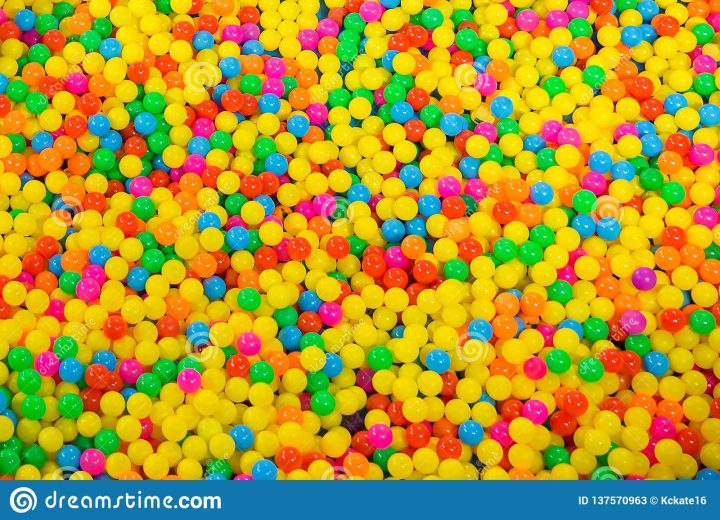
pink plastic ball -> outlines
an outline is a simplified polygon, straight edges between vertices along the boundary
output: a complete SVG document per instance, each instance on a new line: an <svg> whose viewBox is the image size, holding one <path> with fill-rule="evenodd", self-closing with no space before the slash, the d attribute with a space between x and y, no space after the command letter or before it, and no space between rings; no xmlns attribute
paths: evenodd
<svg viewBox="0 0 720 520"><path fill-rule="evenodd" d="M524 403L521 412L522 416L528 419L535 424L542 424L548 419L548 410L546 406L541 400L531 399Z"/></svg>
<svg viewBox="0 0 720 520"><path fill-rule="evenodd" d="M409 261L402 251L401 246L391 246L385 253L384 258L389 268L390 267L395 267L399 268L404 269L409 265Z"/></svg>
<svg viewBox="0 0 720 520"><path fill-rule="evenodd" d="M268 77L275 78L281 78L284 74L286 70L286 65L282 59L273 57L268 59L265 63L265 72Z"/></svg>
<svg viewBox="0 0 720 520"><path fill-rule="evenodd" d="M393 435L392 430L386 425L378 423L372 426L368 429L367 438L370 445L377 449L383 449L388 447L392 444Z"/></svg>
<svg viewBox="0 0 720 520"><path fill-rule="evenodd" d="M511 446L514 442L510 436L509 431L509 422L503 420L495 423L490 427L489 431L491 438L498 442L505 448Z"/></svg>
<svg viewBox="0 0 720 520"><path fill-rule="evenodd" d="M101 288L99 282L92 278L83 278L77 283L76 290L76 296L80 299L86 302L91 302L96 300L99 296Z"/></svg>
<svg viewBox="0 0 720 520"><path fill-rule="evenodd" d="M200 389L202 382L201 376L197 370L193 368L185 368L178 373L177 379L177 383L180 390L186 393L195 393Z"/></svg>
<svg viewBox="0 0 720 520"><path fill-rule="evenodd" d="M367 1L360 6L359 13L362 19L366 22L373 22L378 20L382 17L383 10L380 4L373 2Z"/></svg>
<svg viewBox="0 0 720 520"><path fill-rule="evenodd" d="M621 316L620 322L623 329L629 334L641 334L645 329L647 325L647 321L644 315L640 311L634 310L628 310Z"/></svg>
<svg viewBox="0 0 720 520"><path fill-rule="evenodd" d="M118 372L124 382L134 385L137 381L137 380L144 371L142 364L134 358L130 358L122 361L119 366Z"/></svg>
<svg viewBox="0 0 720 520"><path fill-rule="evenodd" d="M51 377L58 373L60 365L60 361L53 351L45 351L37 355L34 364L37 371L43 376Z"/></svg>
<svg viewBox="0 0 720 520"><path fill-rule="evenodd" d="M93 448L89 448L82 453L79 460L80 468L91 475L94 476L100 475L103 471L105 466L105 456L100 450Z"/></svg>
<svg viewBox="0 0 720 520"><path fill-rule="evenodd" d="M65 83L65 87L67 91L73 94L82 94L87 91L88 84L88 80L82 73L74 72L69 74L66 78Z"/></svg>
<svg viewBox="0 0 720 520"><path fill-rule="evenodd" d="M107 276L104 270L101 266L97 265L87 265L83 270L82 274L83 278L86 278L94 280L101 285L107 280Z"/></svg>
<svg viewBox="0 0 720 520"><path fill-rule="evenodd" d="M493 94L497 89L497 81L491 74L485 73L479 73L475 78L474 82L474 86L477 91L483 96L489 96Z"/></svg>
<svg viewBox="0 0 720 520"><path fill-rule="evenodd" d="M516 21L519 30L530 32L538 26L539 22L539 17L537 13L531 9L521 11L517 16Z"/></svg>
<svg viewBox="0 0 720 520"><path fill-rule="evenodd" d="M525 361L523 368L525 375L529 378L533 380L540 380L546 375L547 371L547 366L544 360L536 357L532 357Z"/></svg>
<svg viewBox="0 0 720 520"><path fill-rule="evenodd" d="M332 326L337 325L342 319L343 314L342 309L340 305L334 302L326 302L321 304L318 310L318 314L325 325Z"/></svg>
<svg viewBox="0 0 720 520"><path fill-rule="evenodd" d="M240 334L237 341L237 346L240 353L247 356L252 356L257 354L260 352L262 344L259 336L252 332L245 332Z"/></svg>
<svg viewBox="0 0 720 520"><path fill-rule="evenodd" d="M130 181L130 190L131 194L137 197L140 196L148 196L152 193L153 187L152 181L146 177L140 176L135 178Z"/></svg>
<svg viewBox="0 0 720 520"><path fill-rule="evenodd" d="M438 182L437 188L439 193L441 197L448 197L452 196L459 195L461 190L461 186L460 182L457 178L450 176L446 176L441 178Z"/></svg>

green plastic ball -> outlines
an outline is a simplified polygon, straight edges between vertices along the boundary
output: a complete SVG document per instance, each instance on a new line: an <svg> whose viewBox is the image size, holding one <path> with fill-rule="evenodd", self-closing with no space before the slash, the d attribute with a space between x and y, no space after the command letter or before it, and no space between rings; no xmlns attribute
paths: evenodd
<svg viewBox="0 0 720 520"><path fill-rule="evenodd" d="M374 371L390 369L393 362L392 352L386 347L378 346L379 347L374 347L368 352L367 359L369 367Z"/></svg>
<svg viewBox="0 0 720 520"><path fill-rule="evenodd" d="M273 367L268 363L264 361L260 361L253 364L250 369L249 373L251 381L254 383L258 383L260 382L269 384L273 382L275 375Z"/></svg>
<svg viewBox="0 0 720 520"><path fill-rule="evenodd" d="M8 448L0 450L0 475L11 476L9 475L14 475L21 465L21 459L17 452Z"/></svg>
<svg viewBox="0 0 720 520"><path fill-rule="evenodd" d="M549 299L565 305L572 299L573 295L572 286L567 281L561 280L556 280L547 289Z"/></svg>
<svg viewBox="0 0 720 520"><path fill-rule="evenodd" d="M466 262L460 259L451 259L445 264L444 269L444 275L446 279L455 279L461 281L465 281L469 275L469 267Z"/></svg>
<svg viewBox="0 0 720 520"><path fill-rule="evenodd" d="M518 249L518 258L525 266L531 266L543 260L543 252L542 247L538 243L531 241L527 241L520 245Z"/></svg>
<svg viewBox="0 0 720 520"><path fill-rule="evenodd" d="M499 238L495 243L493 247L493 253L496 258L502 262L509 262L518 256L518 249L515 243L511 240L507 238Z"/></svg>
<svg viewBox="0 0 720 520"><path fill-rule="evenodd" d="M433 8L427 8L422 12L421 17L421 23L425 28L433 30L442 25L444 18L443 14L439 9Z"/></svg>
<svg viewBox="0 0 720 520"><path fill-rule="evenodd" d="M165 100L163 95L157 92L148 92L144 97L142 101L143 107L147 112L154 114L158 114L162 113L165 108L166 104Z"/></svg>
<svg viewBox="0 0 720 520"><path fill-rule="evenodd" d="M606 322L599 318L593 317L589 317L583 324L583 331L585 336L588 340L593 342L605 339L608 337L609 332L609 328Z"/></svg>
<svg viewBox="0 0 720 520"><path fill-rule="evenodd" d="M643 189L652 191L656 191L662 187L663 182L663 178L662 174L658 169L654 168L646 168L640 172L639 176L639 180L640 184Z"/></svg>
<svg viewBox="0 0 720 520"><path fill-rule="evenodd" d="M384 472L388 471L387 467L389 459L393 455L398 451L393 448L389 447L382 449L376 449L373 454L372 458L374 463L378 465Z"/></svg>
<svg viewBox="0 0 720 520"><path fill-rule="evenodd" d="M597 382L604 376L604 367L599 359L591 356L580 361L578 365L578 375L584 380L588 382Z"/></svg>
<svg viewBox="0 0 720 520"><path fill-rule="evenodd" d="M549 352L545 360L549 371L556 374L562 374L566 372L570 369L572 362L570 356L566 351L556 348Z"/></svg>
<svg viewBox="0 0 720 520"><path fill-rule="evenodd" d="M175 380L177 376L177 368L176 363L172 361L167 359L160 359L153 365L152 372L154 374L158 377L163 384L166 384Z"/></svg>
<svg viewBox="0 0 720 520"><path fill-rule="evenodd" d="M94 442L94 447L99 450L105 455L107 456L118 451L120 447L120 439L118 435L115 431L108 429L102 429L95 435Z"/></svg>
<svg viewBox="0 0 720 520"><path fill-rule="evenodd" d="M53 346L53 351L55 354L61 361L68 358L76 357L78 353L79 347L77 342L72 336L60 336L55 339Z"/></svg>
<svg viewBox="0 0 720 520"><path fill-rule="evenodd" d="M312 409L318 416L326 416L333 412L336 404L334 396L327 391L318 391L311 396L310 404Z"/></svg>
<svg viewBox="0 0 720 520"><path fill-rule="evenodd" d="M544 461L547 468L552 470L556 465L561 464L570 464L570 455L566 449L560 446L552 445L548 447L543 456Z"/></svg>
<svg viewBox="0 0 720 520"><path fill-rule="evenodd" d="M716 328L716 321L714 315L710 312L706 310L696 310L690 315L689 324L692 331L701 335L708 335Z"/></svg>
<svg viewBox="0 0 720 520"><path fill-rule="evenodd" d="M51 56L51 52L49 48L45 45L41 43L37 43L32 45L28 51L28 59L32 62L38 63L44 65Z"/></svg>
<svg viewBox="0 0 720 520"><path fill-rule="evenodd" d="M45 415L46 409L46 403L42 398L36 395L29 395L24 398L21 404L21 413L26 419L33 420L40 420Z"/></svg>
<svg viewBox="0 0 720 520"><path fill-rule="evenodd" d="M652 345L650 340L647 336L640 334L636 335L630 335L626 337L625 342L625 349L634 352L642 358L651 351Z"/></svg>
<svg viewBox="0 0 720 520"><path fill-rule="evenodd" d="M326 390L329 388L330 380L328 376L324 372L320 371L321 372L312 372L307 374L307 380L306 391L313 393Z"/></svg>
<svg viewBox="0 0 720 520"><path fill-rule="evenodd" d="M27 368L18 373L18 374L16 383L20 391L26 394L34 394L38 392L42 385L42 377L37 370L31 368Z"/></svg>
<svg viewBox="0 0 720 520"><path fill-rule="evenodd" d="M151 198L146 196L141 196L134 199L131 205L131 210L133 214L142 220L146 221L153 217L155 213L155 205Z"/></svg>
<svg viewBox="0 0 720 520"><path fill-rule="evenodd" d="M40 446L36 444L31 445L26 447L22 450L21 457L22 463L28 464L40 469L44 466L47 461L47 454Z"/></svg>
<svg viewBox="0 0 720 520"><path fill-rule="evenodd" d="M544 249L553 244L555 240L555 234L553 230L548 226L544 224L540 224L532 229L529 237L531 241L537 244Z"/></svg>
<svg viewBox="0 0 720 520"><path fill-rule="evenodd" d="M261 303L261 297L259 293L256 289L252 288L244 288L239 291L237 298L237 302L241 309L251 312L256 310L260 307Z"/></svg>
<svg viewBox="0 0 720 520"><path fill-rule="evenodd" d="M10 100L16 103L23 102L29 93L29 88L27 84L21 80L17 79L19 80L14 80L8 83L5 93Z"/></svg>
<svg viewBox="0 0 720 520"><path fill-rule="evenodd" d="M620 480L622 477L616 471L611 468L607 466L600 466L593 471L591 475L591 480Z"/></svg>
<svg viewBox="0 0 720 520"><path fill-rule="evenodd" d="M33 360L33 355L26 347L17 346L9 350L7 361L8 361L8 365L13 371L20 372L21 370L28 369L32 366Z"/></svg>
<svg viewBox="0 0 720 520"><path fill-rule="evenodd" d="M298 312L292 307L286 307L281 309L276 310L274 314L274 318L280 328L288 326L293 325L297 322L298 316Z"/></svg>
<svg viewBox="0 0 720 520"><path fill-rule="evenodd" d="M232 468L229 461L221 459L212 459L208 461L206 468L206 473L209 475L218 474L223 475L226 479L230 479L232 476Z"/></svg>
<svg viewBox="0 0 720 520"><path fill-rule="evenodd" d="M579 213L588 214L592 212L597 204L597 196L589 190L581 189L574 194L572 201L573 209Z"/></svg>
<svg viewBox="0 0 720 520"><path fill-rule="evenodd" d="M76 287L81 279L81 275L79 273L72 271L67 271L62 273L59 279L59 286L61 290L67 294L71 295L75 295Z"/></svg>
<svg viewBox="0 0 720 520"><path fill-rule="evenodd" d="M84 405L82 399L76 394L67 393L60 397L58 401L58 410L61 416L67 419L76 419L84 412Z"/></svg>
<svg viewBox="0 0 720 520"><path fill-rule="evenodd" d="M160 378L155 373L143 373L138 379L136 383L136 387L138 391L147 395L150 397L156 397L159 395L162 385Z"/></svg>
<svg viewBox="0 0 720 520"><path fill-rule="evenodd" d="M678 204L684 200L686 192L684 187L678 182L674 181L671 181L664 184L661 189L660 194L661 198L670 205L674 205Z"/></svg>

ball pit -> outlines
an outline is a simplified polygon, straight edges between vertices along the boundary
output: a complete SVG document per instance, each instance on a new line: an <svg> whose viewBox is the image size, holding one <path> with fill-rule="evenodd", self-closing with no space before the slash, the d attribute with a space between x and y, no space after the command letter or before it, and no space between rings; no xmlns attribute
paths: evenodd
<svg viewBox="0 0 720 520"><path fill-rule="evenodd" d="M0 16L0 479L514 479L720 479L720 186L720 1L716 0L301 0L4 0Z"/></svg>

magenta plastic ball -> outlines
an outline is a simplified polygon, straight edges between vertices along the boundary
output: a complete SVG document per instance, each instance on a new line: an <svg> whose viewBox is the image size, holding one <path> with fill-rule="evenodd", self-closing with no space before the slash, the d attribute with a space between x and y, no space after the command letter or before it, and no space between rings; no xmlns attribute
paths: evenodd
<svg viewBox="0 0 720 520"><path fill-rule="evenodd" d="M461 191L461 185L459 180L454 177L446 176L441 178L438 182L437 188L439 193L441 197L448 197L452 196L459 195Z"/></svg>
<svg viewBox="0 0 720 520"><path fill-rule="evenodd" d="M489 432L492 439L498 442L502 446L506 448L513 444L513 441L509 433L509 422L503 420L495 423L490 427Z"/></svg>
<svg viewBox="0 0 720 520"><path fill-rule="evenodd" d="M717 212L712 208L708 206L703 206L696 209L693 215L693 221L697 224L703 225L711 229L720 222L720 217Z"/></svg>
<svg viewBox="0 0 720 520"><path fill-rule="evenodd" d="M247 356L252 356L257 354L261 351L262 343L260 337L256 334L252 332L245 332L240 334L237 341L237 346L240 353Z"/></svg>
<svg viewBox="0 0 720 520"><path fill-rule="evenodd" d="M130 384L134 385L139 377L144 373L144 367L140 362L133 358L124 360L120 363L118 371L124 382Z"/></svg>
<svg viewBox="0 0 720 520"><path fill-rule="evenodd" d="M529 378L533 380L539 380L543 378L547 373L547 366L544 360L536 357L531 357L524 362L523 368L525 375Z"/></svg>
<svg viewBox="0 0 720 520"><path fill-rule="evenodd" d="M35 369L43 376L51 377L58 373L60 365L60 361L54 352L50 351L45 351L38 354L34 362Z"/></svg>
<svg viewBox="0 0 720 520"><path fill-rule="evenodd" d="M83 278L76 284L76 296L80 299L86 302L91 302L95 300L99 297L101 287L97 280L90 278Z"/></svg>
<svg viewBox="0 0 720 520"><path fill-rule="evenodd" d="M148 196L152 193L153 187L152 182L149 178L140 176L135 178L130 181L130 190L131 194L137 197L140 196Z"/></svg>
<svg viewBox="0 0 720 520"><path fill-rule="evenodd" d="M657 282L657 275L653 269L646 267L638 267L633 271L631 279L633 284L637 289L645 291L653 289Z"/></svg>
<svg viewBox="0 0 720 520"><path fill-rule="evenodd" d="M178 373L177 379L177 383L180 390L186 393L192 393L196 392L201 388L202 380L200 373L195 368L185 368Z"/></svg>
<svg viewBox="0 0 720 520"><path fill-rule="evenodd" d="M94 476L100 475L104 469L106 460L104 455L100 450L93 448L89 448L82 453L79 460L80 468L91 475Z"/></svg>
<svg viewBox="0 0 720 520"><path fill-rule="evenodd" d="M338 304L334 302L326 302L321 304L318 310L318 314L325 325L332 326L337 325L342 319L343 314L342 307Z"/></svg>
<svg viewBox="0 0 720 520"><path fill-rule="evenodd" d="M531 399L524 403L521 412L522 416L530 420L535 424L542 424L548 419L548 410L546 405L542 401L535 399Z"/></svg>
<svg viewBox="0 0 720 520"><path fill-rule="evenodd" d="M371 426L368 430L367 437L369 444L376 449L383 449L388 447L392 444L393 434L391 429L386 425L380 423Z"/></svg>
<svg viewBox="0 0 720 520"><path fill-rule="evenodd" d="M622 316L620 320L622 328L629 334L639 334L643 332L647 325L646 317L639 311L635 310L627 310Z"/></svg>

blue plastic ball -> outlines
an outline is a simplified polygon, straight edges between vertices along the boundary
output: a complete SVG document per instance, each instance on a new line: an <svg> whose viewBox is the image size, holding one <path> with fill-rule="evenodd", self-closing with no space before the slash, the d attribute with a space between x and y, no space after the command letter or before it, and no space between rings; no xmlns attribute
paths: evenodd
<svg viewBox="0 0 720 520"><path fill-rule="evenodd" d="M237 58L230 56L221 59L218 65L223 76L227 78L234 78L239 76L241 72L241 66L240 62Z"/></svg>
<svg viewBox="0 0 720 520"><path fill-rule="evenodd" d="M643 360L645 368L647 371L655 376L663 376L669 370L669 361L667 356L660 352L652 351L645 355Z"/></svg>
<svg viewBox="0 0 720 520"><path fill-rule="evenodd" d="M229 434L235 443L236 449L241 450L247 450L251 448L254 442L254 435L252 431L248 426L242 425L237 425L230 429Z"/></svg>
<svg viewBox="0 0 720 520"><path fill-rule="evenodd" d="M278 471L277 468L273 462L269 460L264 459L258 461L253 465L252 470L252 476L254 480L267 481L276 480Z"/></svg>
<svg viewBox="0 0 720 520"><path fill-rule="evenodd" d="M458 436L462 442L471 446L476 446L481 442L484 436L484 432L482 426L477 421L471 420L466 420L458 427Z"/></svg>
<svg viewBox="0 0 720 520"><path fill-rule="evenodd" d="M443 373L449 370L451 361L449 354L446 351L438 349L433 349L426 355L425 364L428 369L438 373Z"/></svg>
<svg viewBox="0 0 720 520"><path fill-rule="evenodd" d="M496 117L503 118L509 117L512 113L514 109L513 103L511 99L507 97L503 96L496 96L491 103L491 110L492 114Z"/></svg>

